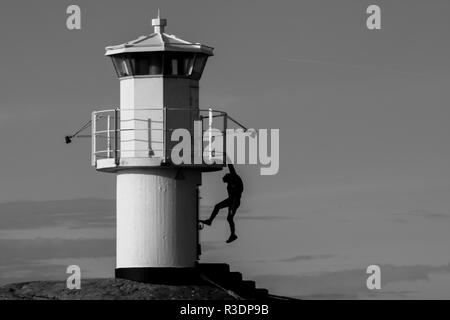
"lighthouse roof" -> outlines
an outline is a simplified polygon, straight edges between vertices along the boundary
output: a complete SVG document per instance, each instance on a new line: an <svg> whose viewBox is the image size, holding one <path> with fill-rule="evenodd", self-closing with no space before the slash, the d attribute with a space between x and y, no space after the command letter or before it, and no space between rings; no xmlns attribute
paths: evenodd
<svg viewBox="0 0 450 320"><path fill-rule="evenodd" d="M123 53L144 52L169 51L190 52L195 52L204 53L211 56L213 55L213 48L197 43L192 43L169 34L163 32L168 20L159 18L151 20L154 28L154 33L148 35L144 35L134 40L118 45L106 47L106 55L109 56Z"/></svg>

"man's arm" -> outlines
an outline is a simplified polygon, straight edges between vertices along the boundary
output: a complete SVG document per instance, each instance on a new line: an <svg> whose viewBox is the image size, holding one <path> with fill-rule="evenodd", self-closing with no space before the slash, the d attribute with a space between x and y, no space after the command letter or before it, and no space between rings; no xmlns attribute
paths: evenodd
<svg viewBox="0 0 450 320"><path fill-rule="evenodd" d="M232 164L228 164L228 166L229 170L232 175L237 175L236 171L233 165Z"/></svg>

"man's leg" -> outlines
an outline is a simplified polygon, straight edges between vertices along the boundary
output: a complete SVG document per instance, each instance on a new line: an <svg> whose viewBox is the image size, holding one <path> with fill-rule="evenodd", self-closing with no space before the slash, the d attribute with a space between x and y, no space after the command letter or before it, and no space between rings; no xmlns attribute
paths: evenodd
<svg viewBox="0 0 450 320"><path fill-rule="evenodd" d="M240 205L240 200L238 199L232 199L231 204L229 208L229 212L227 218L227 220L230 226L231 235L227 241L227 243L231 243L232 242L238 238L236 234L235 229L234 217Z"/></svg>
<svg viewBox="0 0 450 320"><path fill-rule="evenodd" d="M223 201L215 205L214 209L209 219L205 220L201 220L199 221L207 225L211 225L213 221L221 209L225 208L230 206L231 203L230 198L228 198Z"/></svg>

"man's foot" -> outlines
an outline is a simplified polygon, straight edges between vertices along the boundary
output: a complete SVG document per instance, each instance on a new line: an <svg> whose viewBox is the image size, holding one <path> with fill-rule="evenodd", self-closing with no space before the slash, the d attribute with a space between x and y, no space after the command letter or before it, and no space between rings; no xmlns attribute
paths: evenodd
<svg viewBox="0 0 450 320"><path fill-rule="evenodd" d="M199 220L199 222L209 226L211 226L211 222L208 218L207 220Z"/></svg>
<svg viewBox="0 0 450 320"><path fill-rule="evenodd" d="M236 240L237 239L238 239L237 235L233 234L232 234L226 242L226 243L230 243Z"/></svg>

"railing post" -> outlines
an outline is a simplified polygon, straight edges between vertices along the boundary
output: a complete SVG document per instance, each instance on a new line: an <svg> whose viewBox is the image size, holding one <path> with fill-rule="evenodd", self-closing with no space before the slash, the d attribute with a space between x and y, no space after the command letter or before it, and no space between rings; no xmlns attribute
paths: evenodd
<svg viewBox="0 0 450 320"><path fill-rule="evenodd" d="M167 162L167 123L167 108L165 107L163 107L163 162Z"/></svg>
<svg viewBox="0 0 450 320"><path fill-rule="evenodd" d="M108 115L107 118L107 158L110 158L111 156L111 115Z"/></svg>
<svg viewBox="0 0 450 320"><path fill-rule="evenodd" d="M91 131L92 129L91 136L91 149L92 147L91 162L92 166L96 167L96 112L92 112L91 121Z"/></svg>
<svg viewBox="0 0 450 320"><path fill-rule="evenodd" d="M147 152L148 157L152 157L154 154L152 146L152 119L150 118L147 120L148 124L148 132L147 137L148 135L148 154Z"/></svg>
<svg viewBox="0 0 450 320"><path fill-rule="evenodd" d="M205 143L204 136L204 122L203 120L207 117L205 117L200 114L201 112L200 110L199 113L199 118L201 125L201 148L203 151ZM195 141L193 141L192 152L192 163L195 163L195 157L196 157L194 152L195 148L194 149ZM204 164L204 160L202 156L202 164ZM194 127L193 132L195 132L195 124L194 122Z"/></svg>
<svg viewBox="0 0 450 320"><path fill-rule="evenodd" d="M223 164L226 165L226 159L227 153L226 155L227 139L227 130L228 118L228 114L226 113L224 113L223 134L223 147L222 145L223 151L222 149L223 157Z"/></svg>
<svg viewBox="0 0 450 320"><path fill-rule="evenodd" d="M114 128L115 130L114 141L115 139L114 146L114 152L115 164L117 167L120 163L119 146L120 123L119 122L119 110L117 107L114 111L114 116L115 124Z"/></svg>
<svg viewBox="0 0 450 320"><path fill-rule="evenodd" d="M212 134L213 116L213 111L210 107L209 109L208 116L209 116L208 123L208 144L209 142L208 149L209 162L210 160L210 163L213 157L212 148Z"/></svg>

